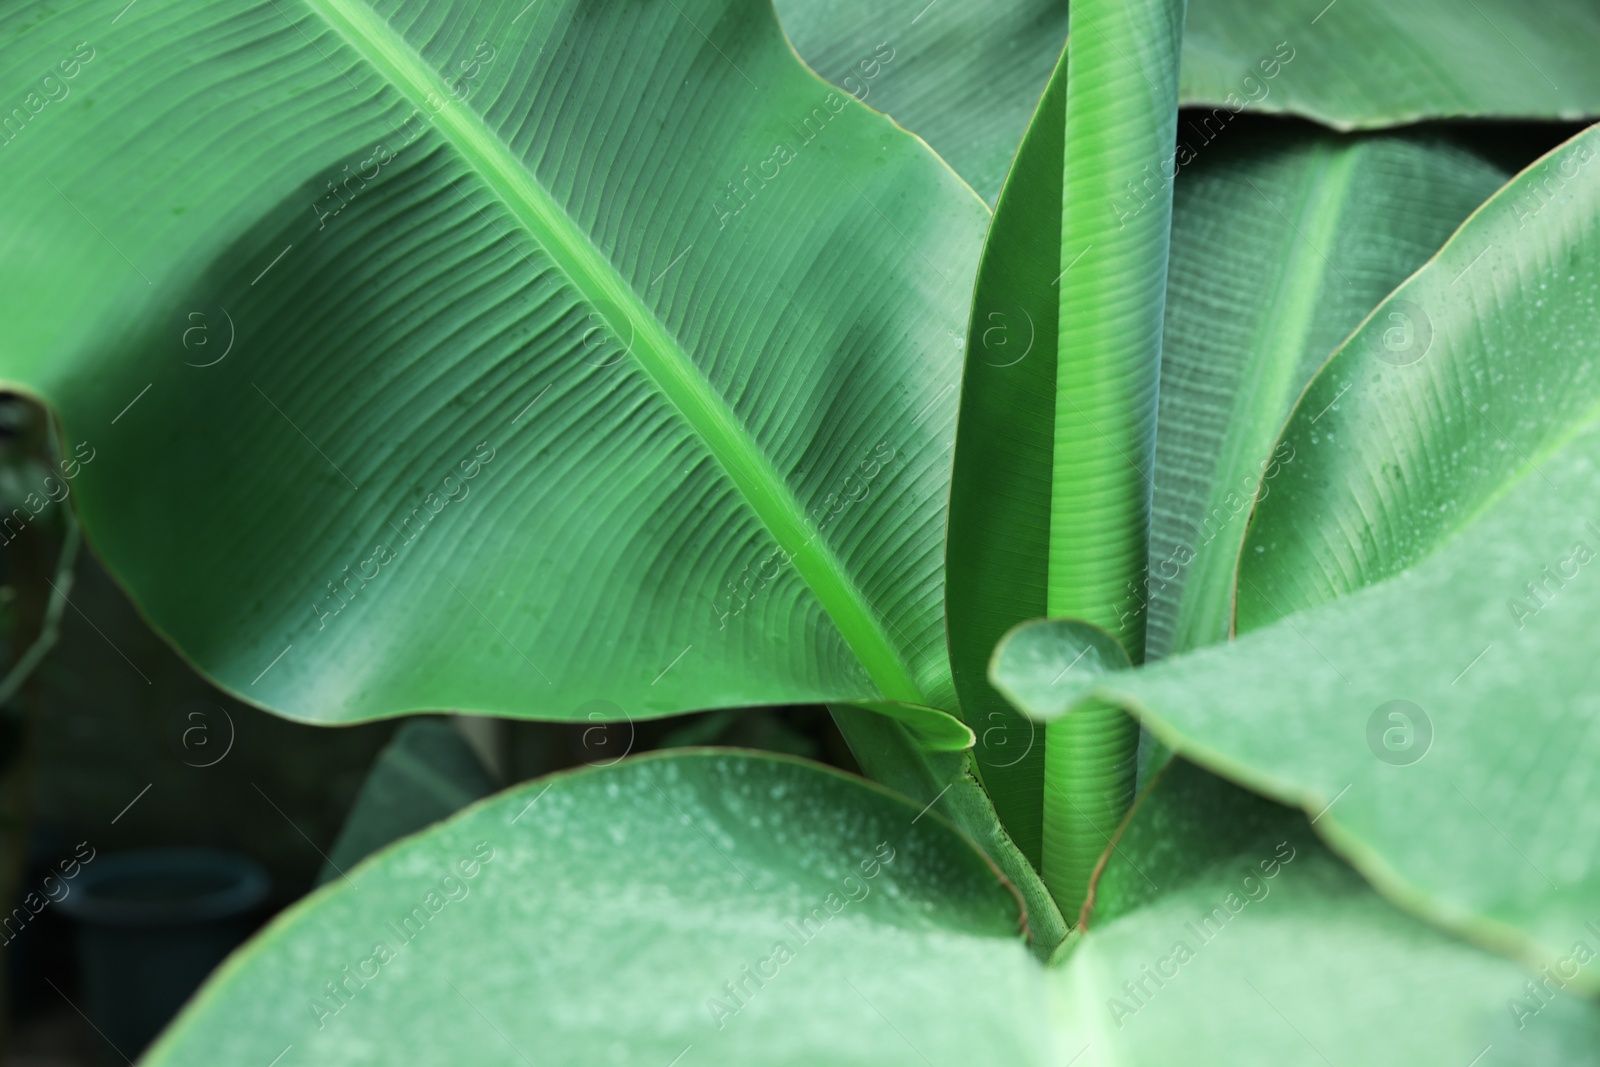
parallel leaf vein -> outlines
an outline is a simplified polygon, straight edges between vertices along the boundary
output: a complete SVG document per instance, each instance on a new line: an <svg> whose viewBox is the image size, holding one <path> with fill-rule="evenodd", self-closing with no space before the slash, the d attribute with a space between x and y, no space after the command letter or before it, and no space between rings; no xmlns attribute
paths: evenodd
<svg viewBox="0 0 1600 1067"><path fill-rule="evenodd" d="M307 5L350 45L372 69L419 108L433 114L435 127L483 180L580 293L604 316L615 337L631 339L628 350L657 388L709 450L795 566L883 694L898 701L926 702L899 652L889 640L878 615L830 547L808 529L803 509L781 474L675 338L583 230L478 113L452 102L442 79L401 36L362 0L306 0ZM440 111L427 104L430 99L447 101Z"/></svg>

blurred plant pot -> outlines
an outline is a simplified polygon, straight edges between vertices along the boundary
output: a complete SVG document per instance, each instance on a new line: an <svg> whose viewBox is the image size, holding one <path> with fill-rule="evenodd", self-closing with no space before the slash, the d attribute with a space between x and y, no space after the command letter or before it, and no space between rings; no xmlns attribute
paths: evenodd
<svg viewBox="0 0 1600 1067"><path fill-rule="evenodd" d="M242 855L203 849L164 849L107 854L84 866L59 906L78 923L77 939L82 1007L98 1029L123 1055L136 1058L218 963L253 931L256 911L267 897L270 881L263 867Z"/></svg>

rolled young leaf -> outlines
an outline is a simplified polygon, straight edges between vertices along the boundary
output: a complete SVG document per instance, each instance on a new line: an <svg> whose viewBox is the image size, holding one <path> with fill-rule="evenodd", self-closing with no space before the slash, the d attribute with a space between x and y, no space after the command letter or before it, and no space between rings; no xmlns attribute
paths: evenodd
<svg viewBox="0 0 1600 1067"><path fill-rule="evenodd" d="M963 716L977 736L974 757L987 791L1013 839L1036 866L1040 864L1043 796L1044 735L1036 723L1019 715L988 683L987 666L995 644L1012 625L1046 614L1059 294L1052 282L1058 273L1067 62L1063 55L1018 153L988 234L976 285L961 391L946 551L946 597L951 666Z"/></svg>
<svg viewBox="0 0 1600 1067"><path fill-rule="evenodd" d="M1147 655L1159 656L1225 640L1231 623L1235 566L1256 493L1271 494L1277 473L1295 458L1291 447L1275 449L1283 418L1311 374L1372 307L1447 238L1451 230L1504 180L1495 168L1432 137L1338 137L1313 130L1243 128L1187 160L1174 189L1172 252L1163 347L1150 560L1140 597L1128 597L1128 609L1148 614ZM999 566L1037 525L1011 518L1011 536L996 536L988 552L966 551L947 578L957 686L966 696L961 624L985 619L970 607L992 604L1012 572ZM1041 363L1026 360L998 369L999 333L979 336L992 343L968 357L967 381L987 372L984 391L969 389L962 402L991 396ZM1095 672L1091 660L1055 661L1049 672L1009 671L1019 687L1028 681L1045 691L1014 693L1021 706L1040 707L1063 686ZM1033 735L1040 725L1022 718L1007 734L996 725L1011 704L993 691L977 751L979 758L1005 751L996 741ZM1146 772L1166 754L1157 742L1141 752ZM1018 624L1030 615L1025 601L995 623ZM965 515L959 504L952 509L952 547ZM974 331L997 316L978 304ZM977 440L957 458L970 460L986 446ZM980 286L999 275L998 263L981 274ZM987 768L986 780L994 790L1000 771ZM979 595L970 603L955 598L969 588ZM991 472L1012 469L986 456ZM1040 637L1066 622L1038 627ZM1044 614L1041 596L1031 613ZM1002 209L996 225L1013 218Z"/></svg>
<svg viewBox="0 0 1600 1067"><path fill-rule="evenodd" d="M1172 191L1166 182L1146 198L1136 185L1152 167L1172 167L1178 64L1185 0L1081 0L1071 9L1061 227L1057 355L1046 608L1049 615L1081 617L1108 629L1136 663L1144 656L1144 619L1120 612L1126 590L1139 580L1146 563ZM1042 873L1068 915L1082 899L1094 866L1132 797L1138 727L1117 708L1088 708L1046 732Z"/></svg>
<svg viewBox="0 0 1600 1067"><path fill-rule="evenodd" d="M1290 451L1273 454L1282 421L1310 375L1376 303L1441 245L1452 229L1505 179L1495 168L1430 136L1342 138L1308 129L1244 126L1192 153L1180 152L1163 342L1152 529L1147 572L1122 599L1121 612L1148 617L1147 655L1158 656L1213 643L1229 633L1237 555L1256 492L1269 492ZM966 364L952 501L946 581L952 665L964 712L979 738L975 751L985 784L1018 844L1038 863L1044 732L989 687L986 674L993 648L1011 627L1044 614L1055 365L1048 355L1056 329L1054 218L1059 210L1060 171L1046 160L1061 150L1066 85L1060 71L1025 142L995 218L978 283ZM1180 120L1180 132L1193 134L1193 117Z"/></svg>
<svg viewBox="0 0 1600 1067"><path fill-rule="evenodd" d="M975 295L955 467L947 568L952 652L965 715L980 737L976 756L999 811L1030 856L1038 840L1041 871L1066 915L1074 914L1094 864L1131 797L1137 729L1115 708L1062 725L1040 758L1036 739L989 689L983 675L993 643L1015 621L1042 613L1081 616L1110 630L1136 660L1143 654L1143 614L1121 610L1145 566L1171 194L1170 180L1148 195L1135 184L1151 166L1170 166L1182 3L1100 7L1088 2L1073 8L1075 30L1001 197ZM1042 822L1035 817L1042 765Z"/></svg>

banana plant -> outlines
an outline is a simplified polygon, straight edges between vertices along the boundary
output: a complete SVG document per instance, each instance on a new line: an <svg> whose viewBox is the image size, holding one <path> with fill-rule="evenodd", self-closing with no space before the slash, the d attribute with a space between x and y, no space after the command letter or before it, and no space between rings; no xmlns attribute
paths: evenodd
<svg viewBox="0 0 1600 1067"><path fill-rule="evenodd" d="M483 798L333 874L224 965L148 1055L147 1063L762 1063L1581 1062L1596 1045L1586 841L1555 820L1592 805L1582 768L1584 659L1568 631L1590 609L1569 501L1582 498L1596 328L1594 132L1582 133L1516 176L1459 129L1349 132L1462 115L1558 120L1600 115L1593 11L1562 1L1530 21L1507 0L1394 14L1368 0L1244 10L1221 0L1005 4L1000 19L964 0L895 9L749 0L464 5L454 0L269 0L222 9L187 0L26 1L0 12L0 42L33 79L1 116L0 375L56 412L86 538L153 624L204 673L238 696L298 720L337 724L433 710L597 723L758 704L828 703L869 782L800 760L725 750L674 750L526 783ZM1378 696L1462 708L1420 775L1407 762L1430 720ZM1531 565L1514 635L1492 631L1483 591ZM429 812L352 828L341 861L433 817ZM1448 685L1410 683L1480 636L1489 646ZM994 54L1030 56L966 95ZM394 788L396 748L366 795ZM1360 1026L1330 1006L1360 996ZM1320 121L1252 121L1248 109ZM1396 826L1397 801L1426 816Z"/></svg>
<svg viewBox="0 0 1600 1067"><path fill-rule="evenodd" d="M1578 641L1600 604L1581 579L1600 541L1588 512L1594 474L1593 383L1600 370L1600 341L1591 318L1600 290L1592 255L1600 239L1600 182L1585 168L1600 152L1600 128L1590 128L1541 159L1493 196L1428 262L1374 309L1298 396L1279 446L1295 456L1257 503L1239 559L1234 616L1240 639L1197 649L1144 671L1122 672L1095 655L1081 676L1041 684L1042 676L1100 635L1076 620L1053 620L1020 628L996 651L995 674L1021 707L1050 720L1086 699L1137 709L1165 745L1318 817L1319 830L1372 880L1440 924L1548 967L1566 960L1600 903L1600 881L1585 843L1593 798L1580 782L1594 667ZM1589 989L1597 982L1580 968L1563 978ZM1491 709L1518 707L1514 723ZM1360 530L1360 536L1333 538L1330 530Z"/></svg>

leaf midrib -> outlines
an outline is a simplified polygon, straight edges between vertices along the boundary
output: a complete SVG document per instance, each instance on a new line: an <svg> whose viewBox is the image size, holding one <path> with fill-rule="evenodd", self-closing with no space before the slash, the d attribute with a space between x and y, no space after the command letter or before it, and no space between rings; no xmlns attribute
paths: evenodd
<svg viewBox="0 0 1600 1067"><path fill-rule="evenodd" d="M922 704L927 702L869 603L824 540L807 532L804 510L779 472L674 337L581 228L476 112L455 104L442 79L406 41L361 0L306 0L307 4L381 76L424 114L433 112L433 124L472 167L577 290L606 319L614 337L633 337L628 349L653 384L717 460L827 612L875 684L888 698ZM429 97L446 102L438 112L428 105Z"/></svg>

